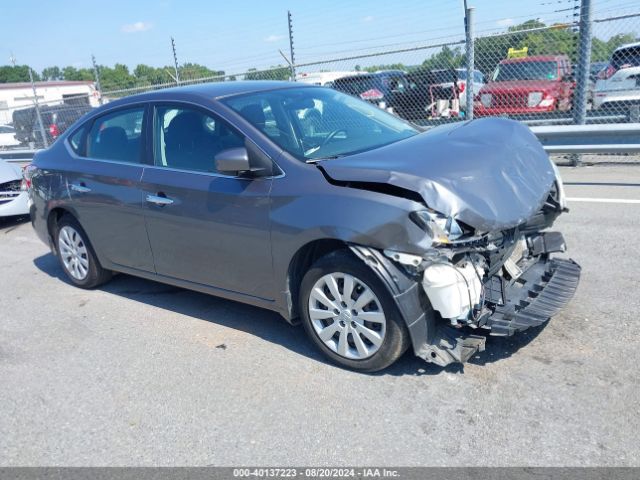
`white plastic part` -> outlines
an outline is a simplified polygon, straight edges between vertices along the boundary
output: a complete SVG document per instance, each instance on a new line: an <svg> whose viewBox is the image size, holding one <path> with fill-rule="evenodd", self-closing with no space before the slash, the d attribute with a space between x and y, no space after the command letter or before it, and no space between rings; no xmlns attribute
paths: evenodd
<svg viewBox="0 0 640 480"><path fill-rule="evenodd" d="M449 264L435 264L426 268L423 275L423 287L433 308L440 313L443 318L450 319L454 324L456 319L466 319L474 306L480 302L482 285L480 279L484 273L482 269L476 269L468 262L460 267Z"/></svg>

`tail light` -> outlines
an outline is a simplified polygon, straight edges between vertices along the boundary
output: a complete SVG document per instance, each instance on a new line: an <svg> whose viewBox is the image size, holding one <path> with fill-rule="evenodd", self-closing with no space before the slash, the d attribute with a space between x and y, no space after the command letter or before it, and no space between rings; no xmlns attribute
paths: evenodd
<svg viewBox="0 0 640 480"><path fill-rule="evenodd" d="M58 128L56 124L51 124L49 127L49 132L52 138L54 138L54 139L58 137L60 133Z"/></svg>
<svg viewBox="0 0 640 480"><path fill-rule="evenodd" d="M33 164L28 164L23 167L22 171L23 177L21 185L21 190L27 190L31 188L31 178L36 168Z"/></svg>
<svg viewBox="0 0 640 480"><path fill-rule="evenodd" d="M466 86L466 82L462 81L458 83L459 92L462 93L465 91Z"/></svg>
<svg viewBox="0 0 640 480"><path fill-rule="evenodd" d="M609 64L606 68L600 71L597 76L598 79L606 80L610 78L616 73L617 69L611 64Z"/></svg>
<svg viewBox="0 0 640 480"><path fill-rule="evenodd" d="M361 99L366 100L379 100L383 98L384 98L384 96L382 92L377 89L373 88L375 89L371 89L364 92L359 95Z"/></svg>

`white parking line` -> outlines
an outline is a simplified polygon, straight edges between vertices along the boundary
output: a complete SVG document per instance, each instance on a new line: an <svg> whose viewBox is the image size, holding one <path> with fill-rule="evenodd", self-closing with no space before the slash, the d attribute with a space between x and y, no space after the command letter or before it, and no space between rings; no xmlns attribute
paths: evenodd
<svg viewBox="0 0 640 480"><path fill-rule="evenodd" d="M571 197L566 197L567 201L574 202L580 202L603 203L608 203L629 204L640 204L640 199L623 199L601 198L593 198Z"/></svg>

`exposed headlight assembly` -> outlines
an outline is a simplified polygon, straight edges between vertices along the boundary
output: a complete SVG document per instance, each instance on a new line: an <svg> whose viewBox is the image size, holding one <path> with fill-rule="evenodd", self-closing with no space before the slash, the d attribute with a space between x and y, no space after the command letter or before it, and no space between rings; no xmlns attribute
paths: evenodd
<svg viewBox="0 0 640 480"><path fill-rule="evenodd" d="M461 227L457 221L451 217L447 217L439 213L426 210L415 211L410 214L410 218L432 238L432 242L438 244L447 244L461 237L464 233Z"/></svg>
<svg viewBox="0 0 640 480"><path fill-rule="evenodd" d="M528 96L527 103L528 107L535 107L539 105L542 100L543 96L543 92L532 92L528 94Z"/></svg>

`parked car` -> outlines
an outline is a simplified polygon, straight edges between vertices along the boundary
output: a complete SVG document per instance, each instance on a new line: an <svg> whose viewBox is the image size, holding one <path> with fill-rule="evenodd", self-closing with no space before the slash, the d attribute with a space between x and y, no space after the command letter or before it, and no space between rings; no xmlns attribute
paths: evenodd
<svg viewBox="0 0 640 480"><path fill-rule="evenodd" d="M601 71L605 70L608 65L608 62L594 62L590 64L589 71L589 76L587 88L587 102L593 106L593 102L595 94L595 88L598 77Z"/></svg>
<svg viewBox="0 0 640 480"><path fill-rule="evenodd" d="M44 130L49 145L71 125L85 114L93 109L90 105L78 104L71 105L67 104L49 106L45 105L39 107ZM35 107L29 107L29 108L17 110L13 112L13 124L16 131L16 139L23 144L28 144L32 142L39 145L44 143L40 129Z"/></svg>
<svg viewBox="0 0 640 480"><path fill-rule="evenodd" d="M404 118L414 120L443 116L459 115L461 111L466 111L466 102L467 74L466 69L437 69L439 70L419 71L413 72L407 75L406 89L394 92L390 102L390 106L396 114ZM474 74L474 80L473 84L474 92L478 92L484 85L484 78L481 72L476 70ZM444 107L439 107L444 100Z"/></svg>
<svg viewBox="0 0 640 480"><path fill-rule="evenodd" d="M581 268L572 261L553 257L552 253L566 250L562 234L546 230L565 208L563 188L557 169L527 126L507 119L484 119L441 126L426 132L364 101L331 89L293 83L252 81L205 84L145 93L118 100L97 109L63 135L49 149L38 152L29 171L32 223L40 238L50 245L69 281L81 288L93 288L107 281L114 270L275 310L292 323L301 321L313 343L331 360L342 366L363 371L379 370L391 364L410 346L418 357L440 365L464 361L484 346L485 336L475 334L474 328L483 328L496 335L508 335L543 324L568 303L577 285ZM323 104L320 127L311 133L302 128L299 111Z"/></svg>
<svg viewBox="0 0 640 480"><path fill-rule="evenodd" d="M22 168L15 164L0 159L0 217L19 215L25 215L29 213L28 202L28 196L26 184L23 180Z"/></svg>
<svg viewBox="0 0 640 480"><path fill-rule="evenodd" d="M18 146L20 145L20 142L16 139L15 134L15 130L13 126L9 125L4 125L0 124L0 149Z"/></svg>
<svg viewBox="0 0 640 480"><path fill-rule="evenodd" d="M622 46L615 50L607 67L600 72L596 83L593 108L609 108L625 112L629 105L640 104L640 42Z"/></svg>
<svg viewBox="0 0 640 480"><path fill-rule="evenodd" d="M474 105L474 114L478 116L532 114L559 111L566 111L571 109L574 86L574 81L571 63L567 55L547 55L502 60L496 69L490 82L480 89Z"/></svg>
<svg viewBox="0 0 640 480"><path fill-rule="evenodd" d="M394 92L404 91L407 85L407 81L405 72L398 70L390 70L372 73L349 76L336 79L333 83L333 88L337 90L360 98L376 105L383 109L387 108Z"/></svg>

